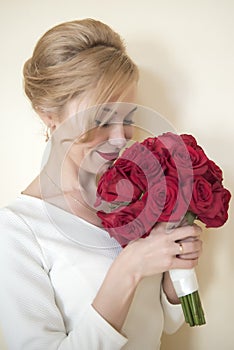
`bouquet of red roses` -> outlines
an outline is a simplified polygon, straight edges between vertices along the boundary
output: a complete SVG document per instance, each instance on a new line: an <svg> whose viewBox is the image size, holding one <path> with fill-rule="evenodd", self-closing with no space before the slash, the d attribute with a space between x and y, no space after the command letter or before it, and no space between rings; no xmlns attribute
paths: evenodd
<svg viewBox="0 0 234 350"><path fill-rule="evenodd" d="M98 200L104 200L110 204L108 213L101 210L96 213L101 219L103 225L109 233L113 237L124 247L131 241L149 235L156 222L168 222L177 227L186 220L187 224L191 224L195 218L205 223L207 227L220 227L225 223L228 217L228 207L231 196L229 191L222 184L223 178L221 169L211 160L210 160L192 135L177 135L169 132L156 137L147 138L142 143L136 142L126 150L102 176L99 181L97 191ZM170 275L177 294L181 301L185 319L191 326L205 324L205 319L198 291L198 285L194 269L189 270L171 270Z"/></svg>

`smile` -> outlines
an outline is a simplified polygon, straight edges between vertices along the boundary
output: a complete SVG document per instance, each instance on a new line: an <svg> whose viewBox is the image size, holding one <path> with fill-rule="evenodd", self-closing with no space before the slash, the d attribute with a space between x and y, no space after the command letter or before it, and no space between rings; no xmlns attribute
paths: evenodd
<svg viewBox="0 0 234 350"><path fill-rule="evenodd" d="M114 153L105 153L98 151L97 152L100 156L106 160L111 161L113 161L118 158L119 154L118 152Z"/></svg>

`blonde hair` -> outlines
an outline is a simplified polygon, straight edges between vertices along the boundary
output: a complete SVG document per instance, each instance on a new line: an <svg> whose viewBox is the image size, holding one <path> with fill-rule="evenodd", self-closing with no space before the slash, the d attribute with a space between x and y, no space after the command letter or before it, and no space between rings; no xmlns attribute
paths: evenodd
<svg viewBox="0 0 234 350"><path fill-rule="evenodd" d="M107 102L113 98L121 99L128 90L138 79L138 69L126 52L125 46L120 36L107 25L99 21L91 19L83 19L62 23L52 28L44 34L38 42L33 52L32 57L25 62L23 71L25 92L31 102L34 109L44 112L50 112L59 118L62 116L66 103L75 98L80 100L85 98L85 96L90 95L89 106Z"/></svg>

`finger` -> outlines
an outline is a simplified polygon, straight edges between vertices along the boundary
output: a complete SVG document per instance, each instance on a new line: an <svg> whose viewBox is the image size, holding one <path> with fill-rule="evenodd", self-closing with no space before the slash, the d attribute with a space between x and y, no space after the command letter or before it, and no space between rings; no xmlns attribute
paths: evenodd
<svg viewBox="0 0 234 350"><path fill-rule="evenodd" d="M175 255L184 255L193 253L198 252L201 250L202 245L202 241L198 239L190 241L183 241L175 242L174 248L175 250Z"/></svg>
<svg viewBox="0 0 234 350"><path fill-rule="evenodd" d="M195 237L195 238L199 236L200 235L202 231L201 227L196 224L184 226L182 227L175 227L175 224L168 222L170 223L164 222L160 222L155 225L151 232L151 235L166 234L172 238L174 240L182 240Z"/></svg>
<svg viewBox="0 0 234 350"><path fill-rule="evenodd" d="M171 230L167 230L166 232L173 241L180 241L186 239L190 237L197 238L199 238L200 235L202 230L201 229L199 226L194 224L190 226L190 225L182 227L179 227L175 229Z"/></svg>
<svg viewBox="0 0 234 350"><path fill-rule="evenodd" d="M200 257L200 253L199 251L197 252L187 254L179 255L178 254L177 258L186 260L190 260L191 258L191 260L198 259Z"/></svg>
<svg viewBox="0 0 234 350"><path fill-rule="evenodd" d="M195 267L198 263L198 259L190 259L188 260L184 259L180 259L179 257L175 257L172 263L171 269L190 269Z"/></svg>
<svg viewBox="0 0 234 350"><path fill-rule="evenodd" d="M187 242L191 241L189 242L199 239L199 235L198 237L189 237L185 239L179 241L182 242Z"/></svg>

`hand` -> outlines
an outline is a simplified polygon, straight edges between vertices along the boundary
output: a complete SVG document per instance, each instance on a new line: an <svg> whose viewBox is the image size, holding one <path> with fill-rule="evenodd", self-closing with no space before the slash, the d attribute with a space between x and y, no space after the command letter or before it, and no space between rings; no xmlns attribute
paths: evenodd
<svg viewBox="0 0 234 350"><path fill-rule="evenodd" d="M149 276L167 271L176 268L191 268L196 265L201 252L202 241L199 239L201 231L200 227L196 225L181 227L174 229L168 229L168 224L161 223L156 225L148 237L139 239L126 246L114 261L109 270L92 304L95 309L115 328L120 331L125 320L130 306L132 302L137 285L143 277ZM179 302L174 290L168 274L164 275L164 290L167 295L170 302L177 303ZM183 255L181 252L179 241L182 245L183 249Z"/></svg>
<svg viewBox="0 0 234 350"><path fill-rule="evenodd" d="M194 224L190 226L179 227L174 229L169 229L166 223L157 224L148 237L137 240L127 246L124 250L126 254L131 254L128 258L129 263L129 267L140 279L144 277L167 271L171 269L178 269L176 268L188 269L193 268L197 263L202 250L202 242L200 239L201 229L198 225Z"/></svg>

